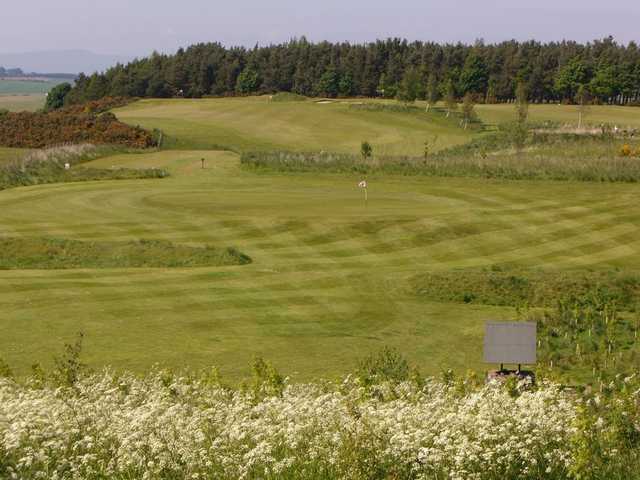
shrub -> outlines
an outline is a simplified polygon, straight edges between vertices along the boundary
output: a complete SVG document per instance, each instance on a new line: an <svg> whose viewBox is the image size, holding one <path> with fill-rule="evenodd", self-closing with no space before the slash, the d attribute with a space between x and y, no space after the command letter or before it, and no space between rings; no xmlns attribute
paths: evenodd
<svg viewBox="0 0 640 480"><path fill-rule="evenodd" d="M63 144L76 143L113 144L134 148L147 148L155 145L153 135L139 127L133 127L118 121L113 113L102 113L112 108L126 104L129 100L121 98L106 98L98 101L47 112L13 112L0 116L0 145L17 148L43 148Z"/></svg>

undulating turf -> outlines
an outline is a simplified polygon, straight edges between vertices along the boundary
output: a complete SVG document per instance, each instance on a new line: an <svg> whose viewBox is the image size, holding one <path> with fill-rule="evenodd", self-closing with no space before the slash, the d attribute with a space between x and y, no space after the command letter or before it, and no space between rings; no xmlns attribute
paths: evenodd
<svg viewBox="0 0 640 480"><path fill-rule="evenodd" d="M86 335L86 359L92 367L107 365L143 370L158 362L172 367L218 365L225 376L243 376L253 354L263 356L296 379L337 375L353 369L356 359L384 345L396 346L427 373L436 373L443 367L484 369L481 358L483 324L487 320L514 319L514 308L434 302L416 296L410 280L419 274L509 264L515 268L560 269L640 269L640 192L637 185L494 181L476 179L369 176L369 202L365 205L356 175L300 174L257 174L240 169L238 156L229 152L166 151L147 154L123 155L92 161L90 167L168 168L172 176L163 180L132 180L46 185L0 191L0 232L9 237L49 236L74 240L116 242L148 238L192 246L233 245L254 260L247 266L157 269L10 270L0 272L0 354L23 374L34 361L47 361L81 329Z"/></svg>
<svg viewBox="0 0 640 480"><path fill-rule="evenodd" d="M149 129L158 128L166 134L165 147L185 149L202 149L221 148L236 151L274 150L325 151L359 154L361 141L370 141L376 154L401 155L423 155L424 142L438 137L435 150L467 142L471 137L471 132L453 126L436 113L417 115L411 113L387 111L372 111L350 108L355 101L318 101L312 100L288 102L271 101L267 95L261 97L192 100L184 99L162 100L143 100L113 112L123 121Z"/></svg>

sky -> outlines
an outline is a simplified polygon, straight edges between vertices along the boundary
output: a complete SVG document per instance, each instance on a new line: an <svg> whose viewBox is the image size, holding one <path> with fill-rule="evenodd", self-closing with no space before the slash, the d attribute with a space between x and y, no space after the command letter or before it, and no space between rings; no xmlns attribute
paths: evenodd
<svg viewBox="0 0 640 480"><path fill-rule="evenodd" d="M589 0L321 0L307 3L302 0L241 0L221 2L214 0L23 0L6 2L0 15L0 53L15 53L33 51L83 49L98 53L131 56L144 56L152 51L173 52L179 47L199 42L218 41L228 46L276 43L304 35L310 40L319 40L363 42L388 37L399 37L415 40L473 43L479 37L489 43L514 38L520 40L535 39L543 41L569 39L583 42L612 35L620 42L640 41L640 0L597 1Z"/></svg>

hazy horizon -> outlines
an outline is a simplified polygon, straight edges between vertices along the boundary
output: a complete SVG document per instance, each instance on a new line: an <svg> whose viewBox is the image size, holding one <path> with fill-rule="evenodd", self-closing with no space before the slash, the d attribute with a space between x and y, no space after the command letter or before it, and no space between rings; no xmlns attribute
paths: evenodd
<svg viewBox="0 0 640 480"><path fill-rule="evenodd" d="M629 0L624 0L615 5L604 5L600 2L567 0L561 4L557 1L539 0L535 6L515 6L512 1L494 0L480 4L469 0L453 0L447 3L413 0L399 0L392 5L355 0L349 3L329 0L315 6L302 8L292 0L274 0L270 2L251 0L240 5L221 6L206 0L186 0L178 2L141 0L133 4L127 0L112 0L107 4L90 4L84 0L60 0L56 2L38 0L6 5L3 11L3 26L0 30L0 53L9 54L58 50L87 50L95 53L131 57L146 55L155 50L168 53L197 42L219 42L227 46L250 46L284 42L294 37L306 36L311 41L338 41L365 42L388 37L400 37L412 40L473 43L477 38L492 43L511 39L549 41L571 40L585 42L611 36L621 43L640 40L637 27L640 23L640 3Z"/></svg>

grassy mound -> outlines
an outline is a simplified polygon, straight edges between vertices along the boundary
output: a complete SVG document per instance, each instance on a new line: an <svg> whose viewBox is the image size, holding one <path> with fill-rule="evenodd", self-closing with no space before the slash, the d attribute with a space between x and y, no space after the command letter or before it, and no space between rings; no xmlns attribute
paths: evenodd
<svg viewBox="0 0 640 480"><path fill-rule="evenodd" d="M414 277L410 280L411 287L416 294L426 299L437 301L504 306L526 306L551 307L562 301L585 304L598 304L604 302L611 302L624 309L635 309L640 295L640 274L614 271L578 271L508 270L495 268L480 270L466 270L421 274Z"/></svg>
<svg viewBox="0 0 640 480"><path fill-rule="evenodd" d="M305 96L290 92L279 92L271 96L271 101L276 102L298 102L305 101L308 99Z"/></svg>
<svg viewBox="0 0 640 480"><path fill-rule="evenodd" d="M207 246L202 248L179 245L166 241L148 240L125 242L89 242L73 240L35 237L25 238L0 238L0 269L61 269L86 268L164 268L243 265L251 262L251 258L233 248L220 249Z"/></svg>

